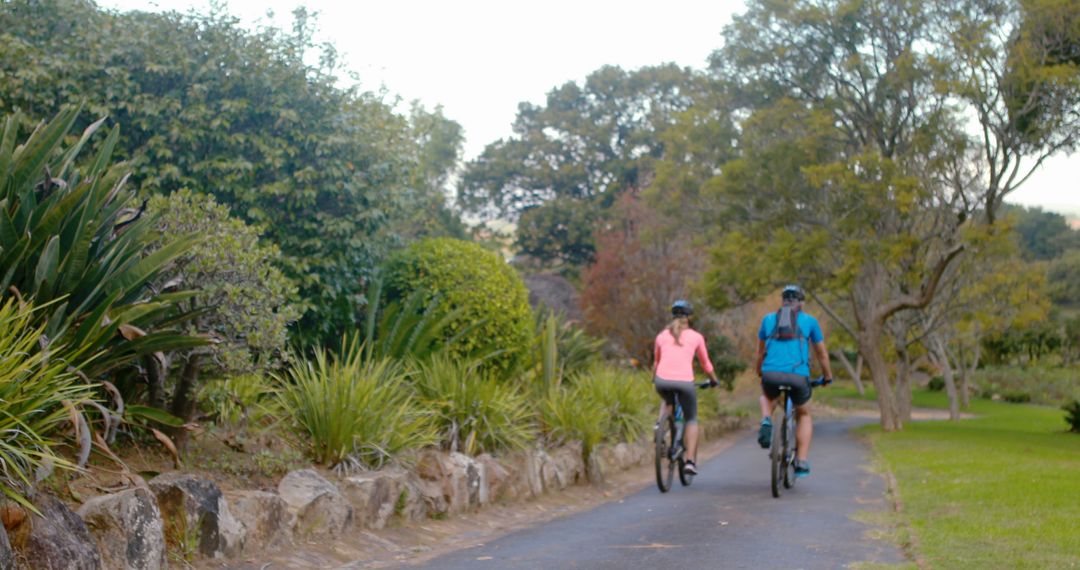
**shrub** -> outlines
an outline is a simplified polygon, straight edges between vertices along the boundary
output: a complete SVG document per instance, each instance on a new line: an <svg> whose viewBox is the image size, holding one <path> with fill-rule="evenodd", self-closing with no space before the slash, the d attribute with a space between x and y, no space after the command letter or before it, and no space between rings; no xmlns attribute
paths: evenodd
<svg viewBox="0 0 1080 570"><path fill-rule="evenodd" d="M1076 433L1080 433L1080 400L1075 400L1070 403L1062 407L1066 412L1066 421L1070 427L1070 431Z"/></svg>
<svg viewBox="0 0 1080 570"><path fill-rule="evenodd" d="M602 441L633 441L642 436L649 427L649 420L656 398L645 374L631 373L608 367L596 367L589 372L577 376L573 382L550 390L543 399L540 408L541 421L550 440L557 442L581 440L587 456L596 444Z"/></svg>
<svg viewBox="0 0 1080 570"><path fill-rule="evenodd" d="M1012 403L1030 403L1032 399L1030 393L1019 391L1007 391L1000 395L1004 401Z"/></svg>
<svg viewBox="0 0 1080 570"><path fill-rule="evenodd" d="M525 448L537 436L532 413L525 397L512 386L498 381L480 371L475 363L456 360L445 354L438 354L427 361L416 364L412 375L420 406L431 412L438 430L441 443L445 448L472 455L500 450Z"/></svg>
<svg viewBox="0 0 1080 570"><path fill-rule="evenodd" d="M945 382L943 376L933 376L929 381L927 385L927 389L931 391L939 392L945 389Z"/></svg>
<svg viewBox="0 0 1080 570"><path fill-rule="evenodd" d="M451 352L458 357L490 356L488 362L494 370L505 371L513 369L527 353L531 337L530 331L532 320L526 288L520 277L498 255L476 244L450 238L434 238L419 242L393 256L387 265L387 286L391 299L404 299L414 291L422 291L426 301L439 298L438 306L433 308L435 318L453 311L461 312L445 326L444 338L451 338L467 328L471 331L451 347Z"/></svg>
<svg viewBox="0 0 1080 570"><path fill-rule="evenodd" d="M436 441L435 432L429 419L412 396L401 367L396 363L387 359L368 360L363 357L363 348L358 336L344 339L341 355L334 355L320 347L315 349L313 360L296 354L284 377L279 378L278 405L290 422L298 443L314 461L341 469L379 466L388 458L405 449L432 444Z"/></svg>
<svg viewBox="0 0 1080 570"><path fill-rule="evenodd" d="M273 385L261 374L241 374L209 383L200 395L203 410L214 418L218 424L226 427L245 428L251 426L257 426L274 417L277 411L277 387Z"/></svg>
<svg viewBox="0 0 1080 570"><path fill-rule="evenodd" d="M979 387L978 392L981 396L987 398L997 394L1004 396L1008 393L1026 393L1032 402L1047 405L1060 406L1080 398L1080 382L1076 382L1077 374L1075 367L1053 367L1041 365L1028 367L1012 366L990 366L977 370L971 381Z"/></svg>
<svg viewBox="0 0 1080 570"><path fill-rule="evenodd" d="M23 493L32 483L35 471L46 464L69 469L72 464L57 456L50 437L62 423L71 419L79 406L90 398L92 386L81 382L77 376L66 371L68 364L59 351L43 352L38 349L43 328L34 324L38 317L35 310L9 299L0 306L0 466L0 491L11 500L27 505ZM83 442L89 442L89 433L84 433ZM84 444L83 453L89 453L89 447Z"/></svg>
<svg viewBox="0 0 1080 570"><path fill-rule="evenodd" d="M35 313L47 339L88 357L78 364L84 373L92 377L124 366L144 355L205 344L203 340L177 334L175 324L165 327L166 318L175 322L173 309L180 294L160 294L147 286L165 267L194 243L188 236L171 236L153 254L143 255L152 237L152 221L139 209L129 207L135 195L125 188L123 165L110 166L111 153L120 135L116 127L100 145L96 158L82 170L76 163L79 152L91 139L105 119L96 122L85 130L77 143L65 148L63 142L79 116L79 107L62 110L50 122L40 124L21 145L16 145L20 115L8 116L0 136L0 265L0 294L32 297L39 308Z"/></svg>
<svg viewBox="0 0 1080 570"><path fill-rule="evenodd" d="M581 441L583 445L583 452L587 458L595 446L603 440L608 426L605 410L597 402L581 397L579 393L567 385L550 390L540 402L539 411L544 432L550 443L565 443L571 441Z"/></svg>
<svg viewBox="0 0 1080 570"><path fill-rule="evenodd" d="M573 384L573 391L579 398L594 402L604 411L605 420L604 439L616 441L636 441L649 429L651 412L657 399L648 375L633 371L622 370L607 366L597 366L590 371L575 377Z"/></svg>

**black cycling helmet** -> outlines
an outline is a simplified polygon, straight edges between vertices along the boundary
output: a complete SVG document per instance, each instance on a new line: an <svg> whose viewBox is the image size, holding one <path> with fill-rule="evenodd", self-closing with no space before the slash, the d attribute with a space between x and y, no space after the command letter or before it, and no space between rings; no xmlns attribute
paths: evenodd
<svg viewBox="0 0 1080 570"><path fill-rule="evenodd" d="M792 300L805 301L805 295L803 289L797 285L791 284L784 287L782 294L782 300Z"/></svg>
<svg viewBox="0 0 1080 570"><path fill-rule="evenodd" d="M675 301L671 306L671 310L673 317L687 317L693 314L693 309L691 303L685 300L680 299Z"/></svg>

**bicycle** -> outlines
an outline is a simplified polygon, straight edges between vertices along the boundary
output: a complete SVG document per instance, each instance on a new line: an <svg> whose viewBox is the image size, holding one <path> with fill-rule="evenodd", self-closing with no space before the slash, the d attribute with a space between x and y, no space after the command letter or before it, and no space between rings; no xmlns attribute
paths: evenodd
<svg viewBox="0 0 1080 570"><path fill-rule="evenodd" d="M684 486L691 486L694 476L685 470L685 444L684 440L685 424L683 420L683 412L676 393L673 413L663 412L654 430L656 479L659 490L664 494L670 490L674 473L677 466L680 483ZM710 382L697 384L698 389L707 389L713 386Z"/></svg>
<svg viewBox="0 0 1080 570"><path fill-rule="evenodd" d="M791 489L795 483L794 471L795 449L795 435L796 421L794 415L794 406L790 398L790 386L780 386L779 407L784 410L779 428L779 430L773 429L769 453L771 464L771 489L773 498L779 498L781 493L781 486L786 489ZM824 377L822 376L810 382L811 388L826 385Z"/></svg>

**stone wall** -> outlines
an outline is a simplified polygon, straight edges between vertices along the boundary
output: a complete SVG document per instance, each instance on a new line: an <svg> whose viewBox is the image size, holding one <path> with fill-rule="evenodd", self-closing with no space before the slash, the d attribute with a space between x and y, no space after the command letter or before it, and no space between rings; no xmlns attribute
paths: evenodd
<svg viewBox="0 0 1080 570"><path fill-rule="evenodd" d="M6 532L0 532L0 570L15 568L52 569L157 569L166 567L166 550L189 557L226 558L242 557L286 548L297 540L334 540L354 529L379 529L391 524L445 517L478 509L491 503L527 500L574 485L600 481L607 475L647 463L652 459L652 441L596 446L586 464L580 443L552 449L531 449L497 458L487 454L476 457L430 449L419 452L411 469L394 467L350 475L333 481L314 469L297 470L284 476L275 491L223 491L214 483L187 473L166 473L136 487L89 500L75 513L62 502L44 493L31 497L42 517L9 505L3 519ZM707 436L742 427L737 418L704 424Z"/></svg>

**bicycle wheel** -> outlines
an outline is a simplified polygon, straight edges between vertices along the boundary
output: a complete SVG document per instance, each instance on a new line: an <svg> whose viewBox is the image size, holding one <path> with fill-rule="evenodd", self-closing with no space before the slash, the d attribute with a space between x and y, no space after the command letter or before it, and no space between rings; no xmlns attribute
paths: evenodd
<svg viewBox="0 0 1080 570"><path fill-rule="evenodd" d="M678 460L678 472L680 483L684 486L691 486L694 476L685 471L685 460L682 456Z"/></svg>
<svg viewBox="0 0 1080 570"><path fill-rule="evenodd" d="M655 469L657 486L662 493L670 490L675 468L675 462L668 454L675 444L675 427L674 418L667 414L663 414L654 431L655 453Z"/></svg>
<svg viewBox="0 0 1080 570"><path fill-rule="evenodd" d="M773 498L779 498L781 493L781 487L783 484L783 467L784 455L783 444L783 434L785 416L781 414L780 419L780 430L773 429L772 434L769 454L771 465L771 490ZM782 396L780 405L784 404ZM774 429L777 424L774 422Z"/></svg>
<svg viewBox="0 0 1080 570"><path fill-rule="evenodd" d="M795 481L794 473L795 439L795 428L796 422L792 412L785 415L784 439L783 484L786 489L793 488Z"/></svg>
<svg viewBox="0 0 1080 570"><path fill-rule="evenodd" d="M790 489L795 486L795 412L793 411L784 418L784 489Z"/></svg>

